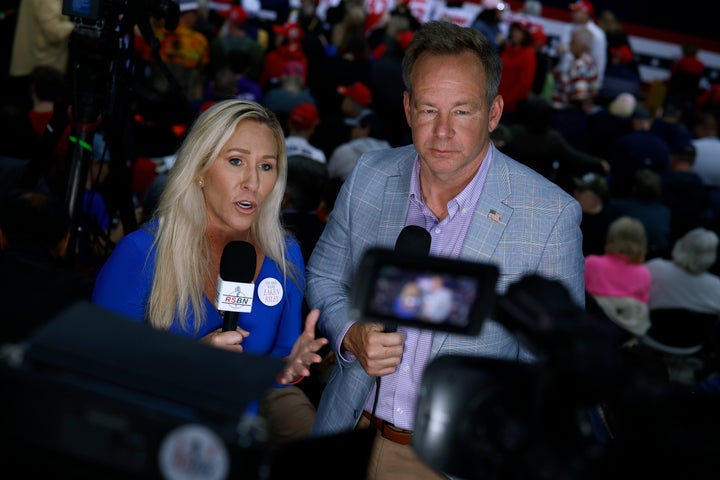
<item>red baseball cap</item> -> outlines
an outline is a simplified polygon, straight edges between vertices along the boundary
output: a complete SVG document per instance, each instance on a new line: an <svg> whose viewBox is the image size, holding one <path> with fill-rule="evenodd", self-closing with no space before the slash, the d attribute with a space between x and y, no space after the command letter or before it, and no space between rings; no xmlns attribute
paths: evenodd
<svg viewBox="0 0 720 480"><path fill-rule="evenodd" d="M342 95L348 97L363 107L368 107L372 101L372 94L368 87L359 81L347 86L339 86L337 91Z"/></svg>
<svg viewBox="0 0 720 480"><path fill-rule="evenodd" d="M290 122L299 129L309 129L319 124L320 122L319 115L315 105L309 102L302 102L297 105L291 110L289 118Z"/></svg>
<svg viewBox="0 0 720 480"><path fill-rule="evenodd" d="M273 30L276 35L280 35L286 37L292 41L299 41L303 39L304 33L300 25L296 22L288 22L282 25L273 25Z"/></svg>
<svg viewBox="0 0 720 480"><path fill-rule="evenodd" d="M569 9L572 11L581 11L586 13L590 16L594 16L594 7L592 3L586 0L578 0L569 4Z"/></svg>
<svg viewBox="0 0 720 480"><path fill-rule="evenodd" d="M531 22L528 22L528 29L533 39L534 44L538 46L542 46L546 44L548 40L547 36L541 23Z"/></svg>
<svg viewBox="0 0 720 480"><path fill-rule="evenodd" d="M248 16L247 12L240 6L235 5L230 7L229 9L223 10L218 12L219 15L234 24L238 26L243 26L247 20Z"/></svg>

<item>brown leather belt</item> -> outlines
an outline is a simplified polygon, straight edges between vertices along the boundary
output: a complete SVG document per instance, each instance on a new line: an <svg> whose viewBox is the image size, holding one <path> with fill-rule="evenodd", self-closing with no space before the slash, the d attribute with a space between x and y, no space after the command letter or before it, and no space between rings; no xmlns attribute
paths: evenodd
<svg viewBox="0 0 720 480"><path fill-rule="evenodd" d="M382 437L399 444L404 445L408 445L411 443L412 431L398 428L391 423L379 418L372 416L368 411L363 411L362 415L370 421L372 425L376 427Z"/></svg>

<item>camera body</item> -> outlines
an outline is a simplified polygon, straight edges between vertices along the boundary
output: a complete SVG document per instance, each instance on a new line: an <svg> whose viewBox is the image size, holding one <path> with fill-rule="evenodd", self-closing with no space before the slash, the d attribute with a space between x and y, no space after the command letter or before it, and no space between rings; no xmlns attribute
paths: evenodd
<svg viewBox="0 0 720 480"><path fill-rule="evenodd" d="M393 329L400 326L437 330L460 334L477 335L480 331L484 320L493 309L495 297L495 286L500 271L495 265L478 263L449 258L429 256L381 248L370 248L365 253L357 270L356 280L351 293L351 317L359 321L382 323Z"/></svg>
<svg viewBox="0 0 720 480"><path fill-rule="evenodd" d="M554 478L597 480L630 474L634 477L685 478L701 471L715 471L720 464L720 447L715 430L720 416L718 392L702 393L691 385L677 385L654 373L652 359L642 356L642 350L618 349L616 332L575 302L561 282L532 273L511 284L502 296L494 291L499 271L492 265L371 247L362 258L351 291L351 317L357 321L386 323L386 327L403 326L477 336L489 318L501 325L535 357L533 362L468 355L444 355L434 358L425 369L418 397L412 446L416 454L433 468L463 478L521 478L530 480ZM419 308L410 315L394 307L407 285L429 283L430 278L438 278L454 308L446 311L436 303L434 312L443 311L441 322ZM660 451L671 451L673 455L656 455Z"/></svg>

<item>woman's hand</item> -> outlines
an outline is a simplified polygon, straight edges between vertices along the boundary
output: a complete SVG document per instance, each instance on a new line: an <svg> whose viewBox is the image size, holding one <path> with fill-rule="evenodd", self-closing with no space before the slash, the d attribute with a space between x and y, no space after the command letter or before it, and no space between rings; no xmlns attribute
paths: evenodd
<svg viewBox="0 0 720 480"><path fill-rule="evenodd" d="M285 358L286 364L277 377L277 382L283 385L289 385L297 383L303 378L310 375L310 366L314 363L321 363L322 357L316 353L321 348L328 343L327 339L323 337L315 339L315 329L319 316L319 310L313 309L306 318L304 331L298 338L293 346L291 353Z"/></svg>
<svg viewBox="0 0 720 480"><path fill-rule="evenodd" d="M216 347L239 353L243 353L242 341L251 334L250 332L237 327L236 330L232 331L223 332L221 327L201 338L200 342Z"/></svg>

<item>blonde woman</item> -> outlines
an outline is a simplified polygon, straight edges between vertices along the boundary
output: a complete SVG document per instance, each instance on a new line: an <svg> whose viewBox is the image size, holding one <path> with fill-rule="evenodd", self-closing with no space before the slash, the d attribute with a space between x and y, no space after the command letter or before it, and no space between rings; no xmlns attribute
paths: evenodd
<svg viewBox="0 0 720 480"><path fill-rule="evenodd" d="M305 268L299 245L283 228L280 222L280 208L287 177L287 162L283 130L273 113L255 102L228 100L213 105L197 119L180 149L154 215L145 225L122 239L99 273L93 295L94 303L160 330L194 338L220 348L287 359L286 367L278 374L277 383L283 386L295 383L308 374L311 364L322 361L317 352L327 341L313 335L319 311L313 311L307 317L303 331L302 309ZM251 313L239 313L238 329L222 332L223 318L213 303L223 250L229 241L246 241L253 245L257 254L254 282L256 286ZM307 431L315 413L307 407L309 420L300 430ZM274 394L286 396L297 389Z"/></svg>

